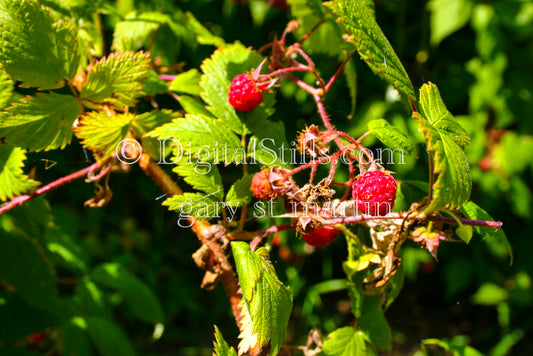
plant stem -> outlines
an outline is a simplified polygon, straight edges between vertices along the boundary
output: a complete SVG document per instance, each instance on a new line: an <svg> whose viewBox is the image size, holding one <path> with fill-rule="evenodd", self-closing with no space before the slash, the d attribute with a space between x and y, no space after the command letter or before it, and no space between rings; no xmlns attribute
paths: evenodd
<svg viewBox="0 0 533 356"><path fill-rule="evenodd" d="M78 171L58 179L38 189L31 194L14 197L11 201L1 206L0 207L0 214L4 213L14 208L38 197L50 191L58 188L61 186L83 177L101 168L106 161L98 162Z"/></svg>

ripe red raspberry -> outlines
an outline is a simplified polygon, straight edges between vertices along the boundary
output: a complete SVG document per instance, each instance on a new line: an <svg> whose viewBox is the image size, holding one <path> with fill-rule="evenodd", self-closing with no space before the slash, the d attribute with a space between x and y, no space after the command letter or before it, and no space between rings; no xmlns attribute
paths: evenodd
<svg viewBox="0 0 533 356"><path fill-rule="evenodd" d="M256 80L249 74L243 74L235 76L229 88L229 95L228 93L229 102L236 110L243 111L251 111L263 101L262 89L257 84Z"/></svg>
<svg viewBox="0 0 533 356"><path fill-rule="evenodd" d="M356 203L357 209L365 214L368 214L374 216L383 216L389 213L393 208L395 200L397 188L397 184L394 178L388 173L377 170L372 171L367 171L356 180L353 184L353 188L352 195Z"/></svg>
<svg viewBox="0 0 533 356"><path fill-rule="evenodd" d="M323 247L334 241L338 234L339 234L339 230L333 228L323 227L322 228L318 228L307 234L303 234L303 237L309 245L317 247Z"/></svg>

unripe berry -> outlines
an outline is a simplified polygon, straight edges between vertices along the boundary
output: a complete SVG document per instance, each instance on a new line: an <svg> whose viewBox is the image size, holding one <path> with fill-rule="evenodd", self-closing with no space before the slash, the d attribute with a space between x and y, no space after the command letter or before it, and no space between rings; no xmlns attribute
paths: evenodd
<svg viewBox="0 0 533 356"><path fill-rule="evenodd" d="M388 173L383 171L376 170L372 171L368 171L361 175L357 179L353 184L353 188L352 195L355 200L357 208L360 212L374 216L383 216L388 214L393 208L396 196L397 188L397 184L394 178Z"/></svg>
<svg viewBox="0 0 533 356"><path fill-rule="evenodd" d="M307 234L303 234L303 237L309 245L317 247L323 247L331 243L339 235L339 230L332 228L324 227L320 227L322 228L318 228Z"/></svg>
<svg viewBox="0 0 533 356"><path fill-rule="evenodd" d="M233 80L229 88L229 92L228 96L229 102L236 110L245 112L253 110L256 107L263 101L262 89L257 84L256 80L249 74L242 74L236 76Z"/></svg>

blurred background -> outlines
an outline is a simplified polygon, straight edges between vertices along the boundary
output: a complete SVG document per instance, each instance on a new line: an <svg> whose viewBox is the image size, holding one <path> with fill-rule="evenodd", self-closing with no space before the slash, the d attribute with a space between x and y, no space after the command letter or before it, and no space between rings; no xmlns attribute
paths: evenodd
<svg viewBox="0 0 533 356"><path fill-rule="evenodd" d="M473 139L467 149L473 176L472 200L500 221L513 248L514 258L512 265L506 252L475 235L470 244L444 242L439 249L438 262L426 251L408 242L401 248L406 281L400 296L385 313L393 331L393 355L410 355L420 352L420 341L431 337L468 344L490 355L525 355L533 352L533 288L532 192L533 156L533 2L517 0L375 0L376 19L399 56L416 88L429 81L437 84L446 105ZM176 227L176 215L161 206L161 191L134 165L127 174L112 174L109 183L114 198L103 208L88 208L83 203L94 195L94 186L80 180L52 192L41 198L0 217L0 265L4 272L20 281L16 289L0 280L0 347L4 347L3 355L93 355L114 352L113 345L105 345L106 335L129 344L140 355L210 355L215 323L229 342L235 344L238 333L222 286L208 292L199 288L204 273L195 266L191 256L201 245L190 231ZM168 26L159 26L155 35L146 36L149 17L120 42L114 29L127 18L142 18L143 13L161 12L178 19L189 10L208 30L228 43L236 41L257 49L279 37L290 19L301 20L303 28L287 37L290 44L321 18L308 6L320 1L206 0L184 1L143 0L93 1L41 0L60 17L70 13L89 36L100 21L106 41L85 47L98 57L104 49L150 49L153 59L166 66L178 63L177 70L197 69L216 47L191 40ZM310 328L317 328L325 335L338 327L350 324L352 319L341 262L346 256L346 243L341 237L324 249L312 250L293 231L280 234L270 256L281 280L293 287L295 299L286 343L293 345L304 345ZM406 157L406 163L386 167L397 172L397 180L427 180L427 166L422 137L407 105L355 55L352 60L353 76L341 76L324 101L334 125L356 138L366 132L368 120L383 118L405 131L419 146L419 157ZM276 111L271 120L284 122L289 142L307 125L320 122L313 99L288 81L276 93ZM89 165L93 160L77 141L64 150L29 154L26 167L34 170L37 180L46 183ZM331 77L344 57L341 39L328 40L332 29L319 30L304 46L325 78ZM160 106L180 110L178 102L165 93L153 96ZM221 173L229 186L241 173L231 167ZM19 242L19 235L36 237L40 247ZM72 313L67 321L58 316L66 310ZM83 315L96 315L99 321L82 319ZM139 103L140 110L148 110L150 102ZM270 225L272 221L260 221L254 228ZM378 141L367 140L373 148L381 147ZM128 345L118 354L128 354Z"/></svg>

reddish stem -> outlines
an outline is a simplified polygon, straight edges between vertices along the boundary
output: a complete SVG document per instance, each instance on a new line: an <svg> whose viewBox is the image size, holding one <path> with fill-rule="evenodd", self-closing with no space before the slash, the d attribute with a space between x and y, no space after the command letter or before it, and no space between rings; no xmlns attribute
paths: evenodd
<svg viewBox="0 0 533 356"><path fill-rule="evenodd" d="M159 77L161 80L171 81L175 79L176 77L176 75L160 74Z"/></svg>
<svg viewBox="0 0 533 356"><path fill-rule="evenodd" d="M331 78L330 80L324 88L324 90L325 92L330 91L329 90L334 82L337 78L340 73L353 55L353 53L352 51L343 62L336 72Z"/></svg>
<svg viewBox="0 0 533 356"><path fill-rule="evenodd" d="M101 163L97 162L83 169L66 176L60 178L38 189L30 195L24 195L15 197L9 202L5 204L0 207L0 214L4 213L26 202L34 199L50 191L58 188L61 186L83 177L101 168L104 162Z"/></svg>

